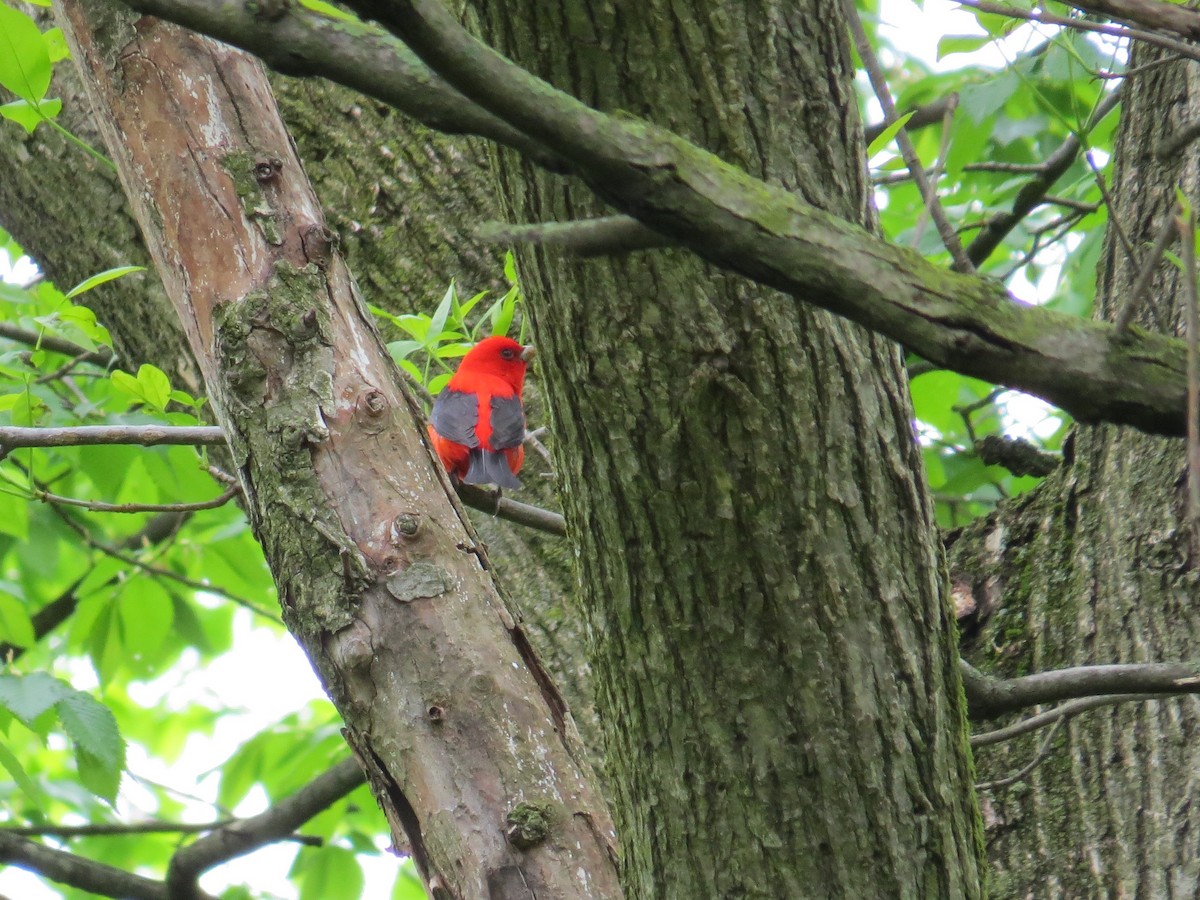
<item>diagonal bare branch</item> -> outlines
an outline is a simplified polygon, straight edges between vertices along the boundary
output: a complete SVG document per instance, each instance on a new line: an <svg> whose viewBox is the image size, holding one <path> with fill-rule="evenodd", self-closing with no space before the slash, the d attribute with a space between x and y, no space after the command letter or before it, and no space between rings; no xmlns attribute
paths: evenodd
<svg viewBox="0 0 1200 900"><path fill-rule="evenodd" d="M199 876L210 869L265 845L287 838L298 827L365 782L365 776L358 762L352 758L339 763L290 796L282 800L260 815L225 824L175 853L169 866L166 884L172 900L193 900L202 896L197 883Z"/></svg>
<svg viewBox="0 0 1200 900"><path fill-rule="evenodd" d="M1183 663L1153 663L1080 666L1056 670L1010 679L999 679L985 674L961 660L960 666L971 720L992 718L1036 705L1078 698L1117 694L1200 694L1200 673L1195 666Z"/></svg>
<svg viewBox="0 0 1200 900"><path fill-rule="evenodd" d="M379 17L462 92L569 161L599 196L712 262L821 306L893 338L933 363L1039 395L1085 421L1122 421L1155 432L1182 434L1186 386L1183 342L1140 332L1133 341L1115 341L1111 326L1018 305L997 284L946 272L903 249L892 247L854 226L804 204L788 191L758 181L676 136L643 122L606 116L551 88L466 34L438 3L422 0L383 4L377 0L356 0L352 4L362 15Z"/></svg>

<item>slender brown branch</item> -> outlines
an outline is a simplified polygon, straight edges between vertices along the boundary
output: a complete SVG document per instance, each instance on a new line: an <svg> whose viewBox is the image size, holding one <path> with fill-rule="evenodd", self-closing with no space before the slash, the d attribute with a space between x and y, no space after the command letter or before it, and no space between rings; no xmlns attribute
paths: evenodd
<svg viewBox="0 0 1200 900"><path fill-rule="evenodd" d="M1004 742L1035 731L1060 721L1065 721L1087 711L1105 706L1128 702L1140 702L1170 698L1173 694L1138 694L1113 694L1082 698L1064 703L1050 710L1028 717L1008 726L991 731L972 735L970 741L972 748L978 748Z"/></svg>
<svg viewBox="0 0 1200 900"><path fill-rule="evenodd" d="M214 426L127 425L123 426L86 426L46 428L7 426L0 428L0 448L6 453L18 448L124 444L148 446L163 445L218 445L226 442L222 428Z"/></svg>
<svg viewBox="0 0 1200 900"><path fill-rule="evenodd" d="M943 121L945 112L949 101L949 97L942 97L927 104L914 108L906 110L904 114L910 115L905 127L910 131ZM864 131L865 142L869 145L885 131L888 124L885 120L871 125L865 126Z"/></svg>
<svg viewBox="0 0 1200 900"><path fill-rule="evenodd" d="M978 783L975 786L976 790L994 790L1012 785L1023 780L1047 757L1053 740L1066 720L1060 717L1053 724L1030 762L1015 773L1009 776L991 781Z"/></svg>
<svg viewBox="0 0 1200 900"><path fill-rule="evenodd" d="M929 174L929 181L936 194L936 187L942 175L943 167L947 157L952 133L953 118L959 104L959 96L957 92L950 94L945 105L941 137L938 154L933 167ZM920 246L925 227L928 221L929 207L925 207L922 212L914 229L911 244L915 248ZM957 239L959 233L956 228L954 232ZM973 268L965 271L973 271Z"/></svg>
<svg viewBox="0 0 1200 900"><path fill-rule="evenodd" d="M1038 174L1022 187L1014 201L1010 211L989 221L988 225L973 239L967 248L967 254L976 265L982 264L1000 245L1004 239L1032 210L1045 201L1048 191L1070 168L1077 158L1081 148L1081 141L1077 135L1071 133L1040 166ZM1103 99L1097 106L1087 126L1089 130L1099 124L1120 102L1121 92L1119 88Z"/></svg>
<svg viewBox="0 0 1200 900"><path fill-rule="evenodd" d="M560 515L544 509L515 501L502 497L498 491L480 486L458 483L454 486L459 497L465 505L506 520L550 534L561 537L566 536L566 528L565 519Z"/></svg>
<svg viewBox="0 0 1200 900"><path fill-rule="evenodd" d="M357 761L351 758L336 765L293 794L277 803L264 813L226 825L176 852L170 862L166 882L172 900L192 900L201 896L196 879L206 871L265 845L288 837L294 830L365 782L364 773Z"/></svg>
<svg viewBox="0 0 1200 900"><path fill-rule="evenodd" d="M60 354L74 357L79 361L107 368L116 357L108 347L101 347L94 351L90 351L79 345L57 336L22 328L7 322L0 322L0 338L6 338L33 347L38 347Z"/></svg>
<svg viewBox="0 0 1200 900"><path fill-rule="evenodd" d="M138 503L114 504L98 501L90 501L57 495L43 490L33 490L33 497L44 502L66 505L98 512L125 513L168 512L190 512L217 508L224 505L240 493L240 486L232 486L217 497L209 500L189 503L165 504L148 504Z"/></svg>
<svg viewBox="0 0 1200 900"><path fill-rule="evenodd" d="M1116 234L1130 264L1136 268L1137 262L1137 256L1133 245L1120 221L1119 211L1114 199L1108 189L1103 174L1095 162L1089 150L1084 153L1084 158L1093 175L1103 201L1107 207L1109 214L1109 221Z"/></svg>
<svg viewBox="0 0 1200 900"><path fill-rule="evenodd" d="M133 874L127 871L68 852L51 848L19 836L0 832L0 863L7 863L35 873L55 882L73 887L92 894L129 900L169 900L170 896L164 883ZM193 897L209 897L196 893Z"/></svg>
<svg viewBox="0 0 1200 900"><path fill-rule="evenodd" d="M171 822L155 820L129 823L96 823L78 826L71 826L56 824L29 826L0 826L0 833L29 837L36 836L51 836L65 838L99 836L115 836L160 833L173 833L188 834L208 832L237 820L229 818L207 823L193 823Z"/></svg>
<svg viewBox="0 0 1200 900"><path fill-rule="evenodd" d="M1180 663L1098 665L1067 668L1011 679L998 679L984 674L962 660L961 665L969 715L974 720L987 719L1040 704L1085 697L1094 697L1111 694L1173 694L1200 693L1200 674L1194 666Z"/></svg>
<svg viewBox="0 0 1200 900"><path fill-rule="evenodd" d="M1020 19L1130 39L1134 39L1175 52L1188 59L1200 60L1200 48L1168 36L1145 30L1096 23L1079 18L1068 18L1037 10L1026 10L986 0L957 0L961 5L977 9L984 12Z"/></svg>
<svg viewBox="0 0 1200 900"><path fill-rule="evenodd" d="M933 185L926 173L905 128L901 127L896 134L896 140L902 156L917 185L929 214L933 220L943 243L953 260L953 269L965 273L973 273L976 269L964 252L957 235L945 215ZM843 0L844 13L858 52L884 114L884 120L889 126L899 118L884 74L868 38L853 0Z"/></svg>

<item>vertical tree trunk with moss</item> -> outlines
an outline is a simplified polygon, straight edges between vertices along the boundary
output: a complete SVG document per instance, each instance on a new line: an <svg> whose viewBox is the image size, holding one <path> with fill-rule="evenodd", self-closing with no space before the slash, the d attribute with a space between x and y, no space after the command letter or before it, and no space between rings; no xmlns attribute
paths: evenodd
<svg viewBox="0 0 1200 900"><path fill-rule="evenodd" d="M952 572L968 581L990 620L974 644L973 659L988 669L1010 672L1092 663L1194 660L1200 632L1200 578L1188 552L1184 441L1153 438L1128 429L1080 427L1064 468L1037 491L970 529L951 549ZM995 898L1070 898L1194 896L1200 888L1200 864L1194 840L1200 829L1200 807L1191 800L1200 784L1200 748L1194 696L1127 704L1086 713L1051 737L1045 760L1014 784L983 790L981 797L994 872L990 891ZM1144 256L1171 212L1177 185L1195 201L1200 165L1195 144L1166 160L1155 155L1160 142L1200 115L1200 78L1193 65L1171 63L1138 74L1127 86L1116 153L1115 212L1132 243ZM1186 293L1180 272L1165 259L1135 321L1150 329L1184 334ZM1141 262L1132 263L1110 230L1098 282L1098 313L1111 321L1129 298ZM990 782L1020 770L1035 758L1046 732L979 752L980 777ZM1135 69L1159 56L1138 48L1129 66Z"/></svg>
<svg viewBox="0 0 1200 900"><path fill-rule="evenodd" d="M662 251L583 262L547 250L523 258L554 416L561 483L594 640L594 667L630 897L978 897L978 835L953 638L897 347L676 252ZM477 0L478 25L501 51L599 109L626 109L697 141L732 163L797 191L805 200L853 221L869 224L868 192L844 24L836 3L675 4L651 0L591 6L567 0ZM500 172L516 220L574 219L602 212L587 192L506 156Z"/></svg>

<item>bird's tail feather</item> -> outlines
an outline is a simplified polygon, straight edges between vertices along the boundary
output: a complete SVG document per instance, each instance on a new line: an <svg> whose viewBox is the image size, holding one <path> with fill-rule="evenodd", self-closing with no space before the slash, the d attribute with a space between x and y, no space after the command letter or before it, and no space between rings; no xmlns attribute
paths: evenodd
<svg viewBox="0 0 1200 900"><path fill-rule="evenodd" d="M468 484L494 484L504 488L516 489L521 487L521 481L512 473L507 459L504 453L476 448L472 448L470 452L468 470L462 481Z"/></svg>

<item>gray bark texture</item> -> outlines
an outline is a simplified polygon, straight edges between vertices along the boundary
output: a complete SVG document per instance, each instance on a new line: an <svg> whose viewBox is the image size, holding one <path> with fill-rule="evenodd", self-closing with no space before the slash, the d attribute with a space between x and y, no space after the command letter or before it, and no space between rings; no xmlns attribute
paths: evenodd
<svg viewBox="0 0 1200 900"><path fill-rule="evenodd" d="M969 659L994 672L1018 674L1076 664L1194 660L1200 628L1200 578L1187 550L1185 442L1113 427L1080 427L1067 447L1067 464L1036 491L970 527L950 548L951 572L981 606L983 629L969 637ZM1200 858L1196 851L1200 809L1192 800L1200 786L1197 698L1180 698L1101 708L1076 718L1050 738L1044 761L1013 784L981 792L991 870L990 891L994 898L1191 897L1200 892ZM1116 150L1115 211L1135 247L1149 248L1172 210L1176 185L1194 199L1198 181L1196 145L1166 161L1154 154L1160 141L1200 115L1200 79L1194 66L1172 63L1147 70L1128 83ZM1137 319L1146 327L1182 335L1186 294L1180 272L1164 259ZM1132 263L1110 231L1098 281L1097 314L1111 320L1127 300L1141 263ZM1031 763L1047 733L1040 733L978 751L980 780L999 780ZM1143 65L1158 56L1139 47L1129 65Z"/></svg>
<svg viewBox="0 0 1200 900"><path fill-rule="evenodd" d="M978 828L948 610L899 355L891 343L670 250L583 262L544 248L522 259L552 408L564 505L577 550L581 588L593 637L592 656L629 897L979 897ZM871 222L851 68L839 7L832 3L674 4L651 0L595 6L554 0L474 3L484 37L516 61L600 110L627 109L703 144L733 164L792 189L809 202L862 225ZM566 220L602 213L591 195L505 155L499 172L516 221Z"/></svg>

